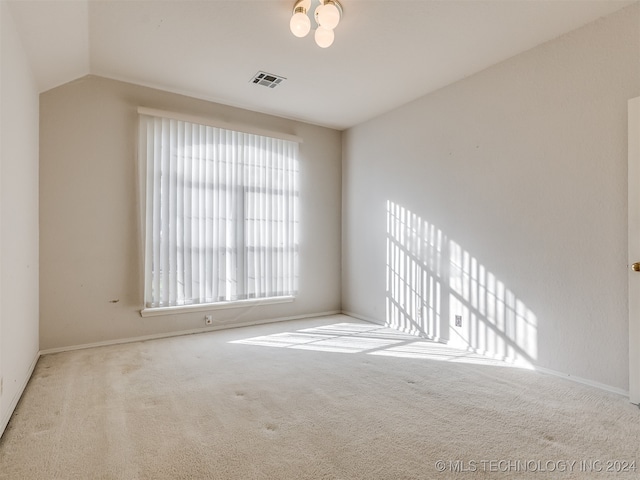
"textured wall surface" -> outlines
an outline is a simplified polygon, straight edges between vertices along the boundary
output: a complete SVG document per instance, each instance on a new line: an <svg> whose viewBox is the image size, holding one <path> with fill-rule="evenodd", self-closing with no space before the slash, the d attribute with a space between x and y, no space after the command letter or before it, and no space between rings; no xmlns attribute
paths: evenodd
<svg viewBox="0 0 640 480"><path fill-rule="evenodd" d="M38 92L10 12L5 3L0 2L1 35L0 78L0 376L3 386L0 396L0 435L29 377L38 352L38 135Z"/></svg>
<svg viewBox="0 0 640 480"><path fill-rule="evenodd" d="M143 106L207 117L303 137L300 149L300 262L299 293L294 303L213 311L215 325L227 325L340 310L340 274L341 132L97 77L86 77L41 94L40 226L41 230L41 349L45 349L195 329L204 327L204 313L197 313L141 318L143 287L136 164L137 106Z"/></svg>
<svg viewBox="0 0 640 480"><path fill-rule="evenodd" d="M627 229L627 99L640 95L640 7L636 4L345 132L343 143L343 309L363 317L417 331L453 344L529 363L621 389L628 388L626 233ZM455 315L461 315L462 327L455 326Z"/></svg>

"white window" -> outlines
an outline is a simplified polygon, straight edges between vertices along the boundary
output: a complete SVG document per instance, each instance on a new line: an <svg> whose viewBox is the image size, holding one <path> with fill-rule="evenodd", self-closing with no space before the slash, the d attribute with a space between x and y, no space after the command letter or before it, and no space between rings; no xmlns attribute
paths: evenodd
<svg viewBox="0 0 640 480"><path fill-rule="evenodd" d="M161 116L141 114L139 130L140 161L145 180L145 309L191 306L261 299L293 297L297 289L297 260L298 142L247 133Z"/></svg>

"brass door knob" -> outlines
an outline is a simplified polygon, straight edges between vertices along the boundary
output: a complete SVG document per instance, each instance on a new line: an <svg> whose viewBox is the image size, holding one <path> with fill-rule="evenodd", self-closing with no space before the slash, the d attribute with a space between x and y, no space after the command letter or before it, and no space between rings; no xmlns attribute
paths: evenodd
<svg viewBox="0 0 640 480"><path fill-rule="evenodd" d="M637 262L631 265L631 269L636 272L640 272L640 262Z"/></svg>

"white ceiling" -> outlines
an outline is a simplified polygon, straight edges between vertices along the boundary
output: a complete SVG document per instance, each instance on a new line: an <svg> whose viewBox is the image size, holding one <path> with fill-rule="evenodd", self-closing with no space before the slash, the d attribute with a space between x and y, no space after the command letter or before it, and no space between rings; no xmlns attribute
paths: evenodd
<svg viewBox="0 0 640 480"><path fill-rule="evenodd" d="M421 0L342 0L345 15L336 30L336 41L328 50L316 47L312 34L300 40L290 33L288 25L294 0L122 0L8 0L42 92L90 73L339 129L347 128L472 74L630 4L635 0ZM249 83L249 79L259 70L287 77L287 81L274 90Z"/></svg>

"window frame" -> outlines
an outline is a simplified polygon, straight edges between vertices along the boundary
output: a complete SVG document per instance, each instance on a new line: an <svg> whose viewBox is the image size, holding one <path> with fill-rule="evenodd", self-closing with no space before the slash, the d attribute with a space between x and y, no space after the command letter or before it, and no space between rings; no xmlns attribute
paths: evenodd
<svg viewBox="0 0 640 480"><path fill-rule="evenodd" d="M153 177L147 173L147 149L139 137L138 141L139 155L138 163L140 176L141 219L143 238L143 260L145 264L143 270L144 291L143 308L139 311L142 317L246 307L294 302L297 291L299 235L299 222L297 218L299 192L297 188L299 172L297 150L293 160L295 165L294 171L296 187L293 194L295 199L295 217L292 221L295 229L292 255L294 286L293 292L281 295L252 297L229 300L225 299L220 301L170 305L150 305L148 296L148 268L146 263L150 261L148 257L149 240L147 236L153 234L148 227L148 215L154 215L147 211L147 193L148 183L153 181ZM278 191L269 186L241 185L235 184L225 184L225 188L240 189L236 196L237 203L234 214L242 220L236 219L234 225L239 226L240 232L238 238L242 240L233 247L240 252L236 257L242 265L236 269L238 273L235 278L239 283L244 295L249 295L248 283L249 273L248 263L250 243L247 238L248 221L247 195L254 192L260 195L271 189L276 196ZM186 122L197 125L216 128L292 142L302 143L302 139L294 135L284 134L258 129L245 127L198 117L142 107L138 107L139 119L142 115ZM174 249L177 256L183 248L176 244ZM279 246L273 246L271 250L277 250Z"/></svg>

